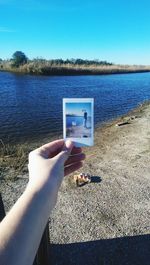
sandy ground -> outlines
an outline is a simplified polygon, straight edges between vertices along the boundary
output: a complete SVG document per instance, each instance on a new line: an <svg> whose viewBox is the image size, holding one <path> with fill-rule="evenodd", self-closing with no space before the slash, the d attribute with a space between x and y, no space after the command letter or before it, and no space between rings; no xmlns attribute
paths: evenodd
<svg viewBox="0 0 150 265"><path fill-rule="evenodd" d="M74 127L73 126L67 129L67 137L80 138L87 138L91 137L91 127L87 128L86 128L82 126L78 126Z"/></svg>
<svg viewBox="0 0 150 265"><path fill-rule="evenodd" d="M51 264L64 265L98 264L109 265L129 264L136 265L148 265L150 258L150 172L150 104L147 104L130 113L125 117L114 121L96 130L94 147L84 149L87 157L82 171L90 173L93 176L92 183L80 187L76 187L72 175L65 178L60 189L57 204L50 217L50 250L52 259ZM1 179L1 188L7 211L20 195L24 188L27 182L27 175L19 177L15 183L3 181ZM129 124L121 126L115 126L118 121L129 121Z"/></svg>

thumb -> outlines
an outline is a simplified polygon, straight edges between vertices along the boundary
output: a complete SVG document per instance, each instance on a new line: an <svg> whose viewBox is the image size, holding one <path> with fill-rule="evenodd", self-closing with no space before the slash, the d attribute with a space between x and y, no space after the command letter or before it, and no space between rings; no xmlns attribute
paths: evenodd
<svg viewBox="0 0 150 265"><path fill-rule="evenodd" d="M73 142L70 140L66 140L68 141L64 142L64 145L62 150L55 158L62 162L63 163L65 163L69 156L72 150L73 146Z"/></svg>

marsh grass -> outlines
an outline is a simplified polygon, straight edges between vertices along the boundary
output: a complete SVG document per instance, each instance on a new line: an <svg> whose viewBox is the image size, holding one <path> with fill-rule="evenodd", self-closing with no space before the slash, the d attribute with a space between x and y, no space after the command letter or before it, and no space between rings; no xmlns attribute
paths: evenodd
<svg viewBox="0 0 150 265"><path fill-rule="evenodd" d="M32 74L43 75L90 75L111 74L124 73L149 72L150 70L150 66L136 65L129 65L105 64L100 65L98 64L87 64L89 65L84 64L62 63L57 63L53 62L50 60L40 60L36 59L38 60L27 61L29 62L16 68L11 66L13 65L11 61L4 61L0 62L0 70L3 71L10 71L18 73Z"/></svg>
<svg viewBox="0 0 150 265"><path fill-rule="evenodd" d="M19 174L26 173L27 171L26 164L27 166L28 156L29 151L30 153L29 146L26 144L10 145L9 143L5 144L0 138L0 169L1 177L6 177L4 178L10 179L10 178L15 180Z"/></svg>

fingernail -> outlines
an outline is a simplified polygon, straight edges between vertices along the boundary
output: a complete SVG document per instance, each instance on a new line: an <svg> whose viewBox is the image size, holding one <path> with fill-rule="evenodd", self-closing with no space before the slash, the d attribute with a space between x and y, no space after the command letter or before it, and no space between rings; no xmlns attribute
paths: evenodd
<svg viewBox="0 0 150 265"><path fill-rule="evenodd" d="M71 149L69 148L73 147L73 142L71 140L67 140L65 143L67 149Z"/></svg>

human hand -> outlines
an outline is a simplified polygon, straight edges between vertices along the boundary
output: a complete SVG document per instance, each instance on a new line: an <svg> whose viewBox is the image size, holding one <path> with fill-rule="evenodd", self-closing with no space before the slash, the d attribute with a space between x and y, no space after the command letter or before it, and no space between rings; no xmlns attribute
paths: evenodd
<svg viewBox="0 0 150 265"><path fill-rule="evenodd" d="M34 151L30 152L29 157L29 166L28 164L29 172L29 181L28 186L34 190L34 191L38 191L43 190L53 194L57 197L58 190L64 176L69 174L82 167L82 162L85 158L85 154L83 153L81 148L74 147L72 142L68 140L68 141L61 140L57 140L50 143L44 145Z"/></svg>

